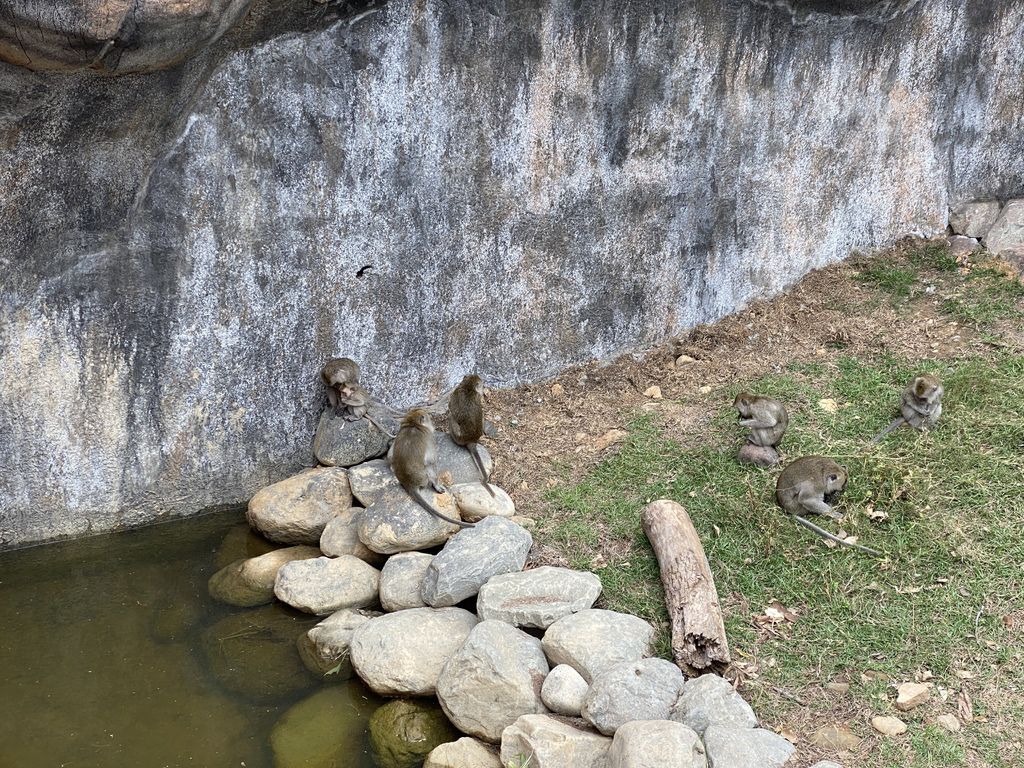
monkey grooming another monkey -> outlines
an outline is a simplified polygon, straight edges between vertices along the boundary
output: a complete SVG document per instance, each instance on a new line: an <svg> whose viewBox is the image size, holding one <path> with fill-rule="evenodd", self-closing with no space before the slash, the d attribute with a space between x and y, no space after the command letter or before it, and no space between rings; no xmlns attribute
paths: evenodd
<svg viewBox="0 0 1024 768"><path fill-rule="evenodd" d="M828 502L845 488L848 477L846 469L831 459L819 456L807 456L795 460L784 469L778 478L776 490L776 502L800 524L824 538L875 556L881 555L876 550L843 540L807 520L804 516L809 513L823 515L836 520L841 519L841 515L833 510Z"/></svg>
<svg viewBox="0 0 1024 768"><path fill-rule="evenodd" d="M489 483L483 460L479 450L478 442L484 433L484 423L482 401L483 385L479 376L472 374L465 376L461 382L453 391L448 402L448 432L456 444L466 448L471 455L481 476L482 483L492 497L495 497L495 492Z"/></svg>
<svg viewBox="0 0 1024 768"><path fill-rule="evenodd" d="M941 399L944 393L944 388L941 382L936 376L921 373L915 376L904 390L901 399L901 415L873 438L871 445L876 444L893 431L905 423L919 431L923 431L935 425L942 412Z"/></svg>
<svg viewBox="0 0 1024 768"><path fill-rule="evenodd" d="M380 431L389 437L395 437L370 415L369 410L372 405L380 405L387 410L391 410L376 401L359 382L360 370L356 362L348 358L333 358L326 363L321 372L321 378L327 388L328 400L336 415L343 416L346 421L355 421L364 418Z"/></svg>
<svg viewBox="0 0 1024 768"><path fill-rule="evenodd" d="M436 462L437 451L434 436L434 425L428 411L415 407L406 413L392 447L389 459L392 470L399 483L420 506L431 514L445 521L463 527L474 527L473 524L451 518L434 509L427 499L425 491L429 488L442 494L447 490L439 483Z"/></svg>
<svg viewBox="0 0 1024 768"><path fill-rule="evenodd" d="M738 423L743 427L749 428L748 443L739 450L738 460L742 463L754 464L760 466L771 466L778 463L779 457L776 447L780 443L788 425L789 417L784 405L776 399L744 392L736 396L733 406L738 411Z"/></svg>

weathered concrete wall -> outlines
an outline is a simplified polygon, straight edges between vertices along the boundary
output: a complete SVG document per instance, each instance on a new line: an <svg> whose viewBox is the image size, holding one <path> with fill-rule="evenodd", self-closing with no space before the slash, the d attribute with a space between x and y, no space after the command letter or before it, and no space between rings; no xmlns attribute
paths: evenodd
<svg viewBox="0 0 1024 768"><path fill-rule="evenodd" d="M38 74L4 64L0 76L0 537L11 543L104 529L246 498L259 486L311 462L310 441L322 398L314 377L323 358L341 352L361 360L368 383L390 399L408 402L475 369L497 386L538 379L573 363L639 348L783 288L808 270L909 233L943 229L950 200L1024 193L1024 3L879 0L575 2L564 0L394 0L370 15L243 46L229 39L175 70L133 77Z"/></svg>

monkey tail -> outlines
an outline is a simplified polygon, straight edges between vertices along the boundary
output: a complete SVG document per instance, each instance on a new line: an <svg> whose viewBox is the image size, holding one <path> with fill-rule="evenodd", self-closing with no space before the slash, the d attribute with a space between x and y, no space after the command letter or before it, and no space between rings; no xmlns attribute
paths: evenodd
<svg viewBox="0 0 1024 768"><path fill-rule="evenodd" d="M475 527L475 524L451 518L436 510L426 499L419 489L407 489L414 500L424 509L434 516L452 524L465 528Z"/></svg>
<svg viewBox="0 0 1024 768"><path fill-rule="evenodd" d="M905 421L903 415L895 419L885 428L881 431L871 440L870 444L874 445L881 441L886 436L903 424Z"/></svg>
<svg viewBox="0 0 1024 768"><path fill-rule="evenodd" d="M870 548L854 543L849 542L834 535L804 518L793 514L793 518L800 524L824 538L832 541L844 546L856 549L872 556L879 557L881 553Z"/></svg>
<svg viewBox="0 0 1024 768"><path fill-rule="evenodd" d="M492 497L496 499L496 495L492 487L489 483L489 479L484 467L483 461L479 451L478 443L472 442L467 444L467 449L470 453L474 461L481 476L481 481L484 486Z"/></svg>

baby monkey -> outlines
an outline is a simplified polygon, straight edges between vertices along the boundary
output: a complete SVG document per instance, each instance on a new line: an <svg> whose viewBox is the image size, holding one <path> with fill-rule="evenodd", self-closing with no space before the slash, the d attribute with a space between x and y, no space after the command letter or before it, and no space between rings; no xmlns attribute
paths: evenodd
<svg viewBox="0 0 1024 768"><path fill-rule="evenodd" d="M807 520L804 516L809 513L823 515L836 520L841 519L841 515L833 510L829 502L846 487L848 476L847 470L833 460L819 456L807 456L795 460L784 469L778 478L776 490L776 502L799 523L822 537L848 547L854 548L874 556L881 555L875 550L843 540Z"/></svg>
<svg viewBox="0 0 1024 768"><path fill-rule="evenodd" d="M364 417L379 430L390 437L395 437L369 414L370 407L376 402L363 386L359 382L360 370L356 362L348 358L333 358L326 363L321 372L321 378L327 389L329 403L336 415L343 416L346 421L356 421Z"/></svg>
<svg viewBox="0 0 1024 768"><path fill-rule="evenodd" d="M438 493L443 493L447 490L439 483L437 467L437 452L434 434L434 424L428 412L421 408L414 408L406 413L392 447L389 459L392 470L400 484L419 505L431 514L447 522L463 527L474 527L473 524L451 518L434 509L427 499L425 491L429 488Z"/></svg>
<svg viewBox="0 0 1024 768"><path fill-rule="evenodd" d="M478 442L484 433L484 424L482 400L483 385L479 375L466 375L450 396L448 404L448 431L455 443L466 448L471 455L480 473L483 484L493 498L495 492L489 483L483 460L479 450Z"/></svg>
<svg viewBox="0 0 1024 768"><path fill-rule="evenodd" d="M872 440L870 444L876 444L893 431L905 423L919 431L923 431L934 426L942 413L941 399L944 393L943 385L935 375L921 373L915 376L903 392L901 399L901 415L895 419Z"/></svg>
<svg viewBox="0 0 1024 768"><path fill-rule="evenodd" d="M788 426L789 417L785 407L779 400L747 392L743 392L735 397L733 406L738 412L738 425L750 429L746 444L740 450L738 458L741 463L749 463L761 466L770 466L779 462L779 456L776 448L781 441Z"/></svg>

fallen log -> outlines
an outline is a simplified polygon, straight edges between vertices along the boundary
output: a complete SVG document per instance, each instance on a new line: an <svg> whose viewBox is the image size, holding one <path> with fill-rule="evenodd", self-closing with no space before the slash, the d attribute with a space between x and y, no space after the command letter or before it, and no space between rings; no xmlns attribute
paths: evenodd
<svg viewBox="0 0 1024 768"><path fill-rule="evenodd" d="M659 564L671 626L673 655L678 666L691 675L712 671L721 671L730 661L730 657L720 605L711 570L698 535L685 509L674 501L662 499L650 502L641 513L642 525L656 555Z"/></svg>

